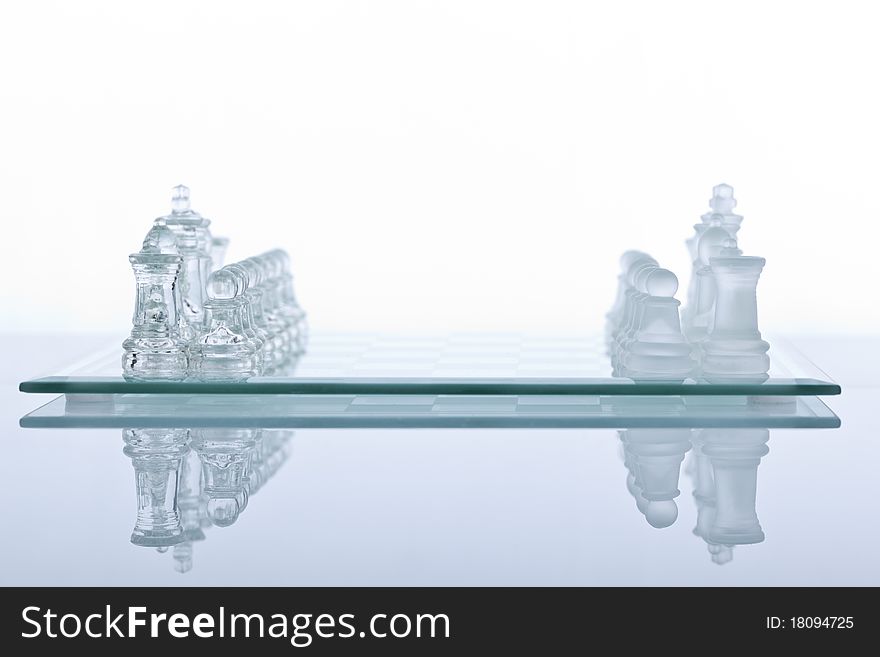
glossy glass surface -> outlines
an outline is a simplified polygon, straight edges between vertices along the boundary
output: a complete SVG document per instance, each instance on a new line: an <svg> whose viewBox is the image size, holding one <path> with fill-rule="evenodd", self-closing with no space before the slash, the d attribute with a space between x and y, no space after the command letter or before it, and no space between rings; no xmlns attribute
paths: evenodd
<svg viewBox="0 0 880 657"><path fill-rule="evenodd" d="M244 382L168 381L125 381L119 374L118 349L114 347L104 354L53 375L23 381L19 388L24 392L94 394L255 394L516 395L839 395L840 387L800 352L781 338L771 338L769 379L762 382L711 383L698 378L681 381L648 381L612 376L612 368L601 337L529 336L510 334L466 334L443 336L401 336L374 334L313 334L307 353L280 375L270 377L253 377Z"/></svg>

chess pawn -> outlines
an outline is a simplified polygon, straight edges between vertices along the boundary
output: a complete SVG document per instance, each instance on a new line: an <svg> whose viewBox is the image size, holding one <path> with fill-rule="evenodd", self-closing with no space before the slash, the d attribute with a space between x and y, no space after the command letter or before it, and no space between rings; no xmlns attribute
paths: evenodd
<svg viewBox="0 0 880 657"><path fill-rule="evenodd" d="M647 271L657 267L657 261L645 254L632 257L626 276L626 289L624 293L623 308L620 314L620 322L612 332L610 354L614 375L619 376L618 368L621 343L625 340L634 324L638 311L638 303L642 295L637 288L635 281Z"/></svg>
<svg viewBox="0 0 880 657"><path fill-rule="evenodd" d="M123 452L131 459L135 474L138 507L135 527L131 536L131 542L136 545L152 547L167 547L182 542L184 538L178 504L178 487L181 462L189 450L187 429L124 429L123 434L125 445Z"/></svg>
<svg viewBox="0 0 880 657"><path fill-rule="evenodd" d="M284 272L288 259L286 253L279 249L265 253L262 257L266 259L270 264L272 272L269 284L271 284L274 304L273 311L277 318L283 324L289 351L288 356L294 358L302 354L304 350L304 339L300 332L303 328L304 314L297 304L294 297L292 304L286 297L285 289L288 282L289 275Z"/></svg>
<svg viewBox="0 0 880 657"><path fill-rule="evenodd" d="M650 525L656 528L663 528L672 525L677 518L678 510L674 500L680 493L678 486L681 464L687 451L691 448L690 431L686 429L630 429L626 431L625 450L629 452L631 467L634 474L634 486L638 488L640 495L646 502L643 513Z"/></svg>
<svg viewBox="0 0 880 657"><path fill-rule="evenodd" d="M262 268L249 259L236 263L236 266L244 270L248 279L248 284L244 294L250 309L250 319L252 324L263 342L263 353L264 373L269 374L274 374L277 367L281 364L283 359L282 346L277 335L272 332L277 328L269 324L263 306L263 279Z"/></svg>
<svg viewBox="0 0 880 657"><path fill-rule="evenodd" d="M207 498L207 507L208 517L215 526L225 527L234 523L248 504L248 468L250 460L250 452L255 446L254 436L257 430L249 429L234 430L228 429L192 429L192 447L197 453L202 465L203 493Z"/></svg>
<svg viewBox="0 0 880 657"><path fill-rule="evenodd" d="M128 380L138 381L149 380L181 380L186 377L187 367L186 347L178 332L177 325L177 300L175 286L182 261L179 255L143 251L129 256L136 280L136 298L131 335L123 344L123 376Z"/></svg>
<svg viewBox="0 0 880 657"><path fill-rule="evenodd" d="M679 301L673 297L678 287L678 279L670 270L655 268L651 270L643 270L644 275L638 278L637 284L642 296L638 303L639 311L634 319L636 323L632 336L621 344L620 371L625 375L638 380L683 380L693 371L695 364L691 356L691 348L682 335L679 316Z"/></svg>
<svg viewBox="0 0 880 657"><path fill-rule="evenodd" d="M605 336L606 347L610 350L610 346L612 339L612 335L622 319L622 315L624 310L625 294L628 288L627 276L631 265L636 259L650 257L640 251L627 251L620 257L620 271L618 278L617 293L612 307L606 315Z"/></svg>
<svg viewBox="0 0 880 657"><path fill-rule="evenodd" d="M716 297L715 283L710 262L711 258L719 254L724 244L729 238L729 234L719 223L715 223L703 233L699 241L697 259L693 264L692 288L689 290L688 303L682 313L682 321L684 333L691 343L695 343L705 339L711 327Z"/></svg>
<svg viewBox="0 0 880 657"><path fill-rule="evenodd" d="M702 433L703 439L702 453L710 458L713 470L716 500L715 517L705 536L710 543L729 546L762 542L764 537L756 512L757 469L762 457L770 451L766 444L769 439L769 431L765 429L704 429Z"/></svg>
<svg viewBox="0 0 880 657"><path fill-rule="evenodd" d="M203 323L204 315L203 305L207 278L211 270L211 256L210 251L212 239L208 227L211 222L190 208L190 190L185 186L179 185L173 188L172 213L156 219L154 225L166 227L175 235L178 253L182 257L182 261L178 292L181 300L180 336L187 342L193 338Z"/></svg>
<svg viewBox="0 0 880 657"><path fill-rule="evenodd" d="M256 350L259 357L259 370L262 375L265 367L264 358L264 345L269 335L260 327L256 326L253 317L253 313L248 297L246 293L250 285L250 280L247 270L237 263L223 267L223 271L232 274L237 280L242 293L238 299L241 305L241 317L244 333Z"/></svg>
<svg viewBox="0 0 880 657"><path fill-rule="evenodd" d="M211 266L211 271L215 271L219 269L223 266L230 239L229 238L217 236L219 237L212 237L210 246Z"/></svg>
<svg viewBox="0 0 880 657"><path fill-rule="evenodd" d="M295 296L289 256L285 251L279 249L274 251L281 264L281 303L284 311L296 325L296 338L294 342L294 349L296 356L304 353L307 347L309 332L306 313L299 304Z"/></svg>
<svg viewBox="0 0 880 657"><path fill-rule="evenodd" d="M626 482L626 486L627 490L634 499L636 503L637 508L642 515L645 515L648 507L648 502L641 494L641 489L637 478L637 474L635 464L635 456L627 449L628 435L628 430L619 430L619 437L622 443L623 451L623 460L627 471Z"/></svg>
<svg viewBox="0 0 880 657"><path fill-rule="evenodd" d="M268 331L276 340L276 348L278 352L277 367L281 367L293 353L293 349L289 327L280 313L281 300L277 293L276 278L280 272L272 256L268 254L264 254L247 260L259 268L261 276L262 303L263 313Z"/></svg>
<svg viewBox="0 0 880 657"><path fill-rule="evenodd" d="M239 279L225 268L211 274L209 280L210 298L205 304L207 328L193 339L189 346L190 376L205 381L242 381L260 374L260 354L245 332L243 321L244 299Z"/></svg>
<svg viewBox="0 0 880 657"><path fill-rule="evenodd" d="M710 259L716 293L713 322L708 337L701 345L701 364L703 377L710 382L748 382L759 383L767 380L770 363L768 354L769 344L761 338L758 326L756 289L761 272L766 262L764 258L742 255L734 240L728 239L719 254Z"/></svg>

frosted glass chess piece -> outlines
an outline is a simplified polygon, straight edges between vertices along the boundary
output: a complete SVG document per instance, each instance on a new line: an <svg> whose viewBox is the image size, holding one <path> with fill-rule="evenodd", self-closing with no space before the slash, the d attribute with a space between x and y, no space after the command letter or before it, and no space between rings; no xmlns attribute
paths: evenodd
<svg viewBox="0 0 880 657"><path fill-rule="evenodd" d="M710 211L704 214L701 218L704 225L710 224L713 219L720 215L722 227L728 232L731 237L736 238L738 233L743 217L732 212L737 205L737 201L734 197L734 188L726 183L722 183L713 187L713 195L709 202L710 207Z"/></svg>
<svg viewBox="0 0 880 657"><path fill-rule="evenodd" d="M766 260L762 257L743 256L734 239L727 239L717 256L709 258L715 286L715 300L712 326L707 339L701 343L701 365L703 377L710 382L743 382L760 383L768 378L770 362L767 354L770 345L762 339L758 327L756 288Z"/></svg>
<svg viewBox="0 0 880 657"><path fill-rule="evenodd" d="M179 185L173 188L172 212L168 215L156 219L153 224L166 227L175 235L178 253L182 258L180 278L178 285L181 302L181 337L187 341L193 338L203 322L203 306L207 277L211 270L211 258L210 251L212 239L208 227L211 222L190 208L190 189L183 185Z"/></svg>
<svg viewBox="0 0 880 657"><path fill-rule="evenodd" d="M618 435L621 442L623 461L627 471L626 484L627 490L634 499L639 512L644 515L647 509L648 502L641 494L641 489L637 480L634 454L627 450L628 430L618 430Z"/></svg>
<svg viewBox="0 0 880 657"><path fill-rule="evenodd" d="M136 545L152 547L166 547L185 541L178 506L178 478L182 460L189 450L187 429L124 429L123 434L125 445L123 452L131 459L135 474L138 509L135 527L131 536L131 542Z"/></svg>
<svg viewBox="0 0 880 657"><path fill-rule="evenodd" d="M643 258L651 258L647 254L637 251L632 250L624 252L620 259L620 271L618 278L617 293L611 309L606 315L605 334L605 343L610 355L610 346L612 342L614 332L621 322L624 310L626 291L630 288L627 279L631 265L638 259Z"/></svg>
<svg viewBox="0 0 880 657"><path fill-rule="evenodd" d="M710 459L713 470L716 500L716 508L712 526L706 533L707 540L713 544L729 546L758 543L764 541L764 534L759 522L756 510L757 472L761 460L768 452L769 431L765 429L716 429L702 430L703 445L702 453Z"/></svg>
<svg viewBox="0 0 880 657"><path fill-rule="evenodd" d="M646 254L640 254L631 258L626 276L626 289L624 293L623 306L619 322L612 332L609 351L614 375L618 376L618 367L621 342L626 338L634 323L641 294L636 287L636 279L640 276L642 271L657 267L657 261Z"/></svg>
<svg viewBox="0 0 880 657"><path fill-rule="evenodd" d="M211 266L211 270L215 271L221 268L224 264L225 258L229 243L229 238L223 237L212 237L210 246Z"/></svg>
<svg viewBox="0 0 880 657"><path fill-rule="evenodd" d="M692 533L705 542L712 562L718 565L723 565L730 562L733 558L733 550L732 546L713 543L708 537L715 522L716 510L716 497L713 467L710 458L703 453L702 449L704 441L702 435L704 430L698 429L692 431L692 450L690 454L689 468L693 483L693 495L697 511L697 520Z"/></svg>
<svg viewBox="0 0 880 657"><path fill-rule="evenodd" d="M254 435L257 430L251 429L232 430L228 429L192 429L191 448L196 451L202 464L203 493L207 498L207 513L213 525L222 527L229 526L236 521L247 505L248 497L247 487L250 452L255 445Z"/></svg>
<svg viewBox="0 0 880 657"><path fill-rule="evenodd" d="M211 274L209 278L209 300L205 302L205 329L193 338L189 346L190 376L202 381L242 381L260 374L261 358L257 348L245 333L243 314L245 301L239 278L224 268Z"/></svg>
<svg viewBox="0 0 880 657"><path fill-rule="evenodd" d="M159 380L181 380L186 377L187 367L186 345L179 335L177 317L177 299L175 286L182 263L181 256L159 252L157 248L128 256L136 278L136 300L130 337L124 341L122 362L124 378L134 381Z"/></svg>
<svg viewBox="0 0 880 657"><path fill-rule="evenodd" d="M719 254L724 244L730 237L726 230L717 222L704 232L699 241L696 259L693 264L693 285L689 292L688 303L682 313L682 320L683 332L693 344L705 339L708 334L713 318L716 294L714 278L710 263L711 258Z"/></svg>
<svg viewBox="0 0 880 657"><path fill-rule="evenodd" d="M628 478L628 487L632 493L635 488L638 492L637 504L650 525L656 528L668 527L674 523L678 515L678 510L674 499L680 495L678 487L681 464L690 446L690 431L686 429L627 429L622 437L625 453L629 458L629 469L633 476L631 484Z"/></svg>
<svg viewBox="0 0 880 657"><path fill-rule="evenodd" d="M639 301L632 337L623 341L619 358L621 373L636 380L657 380L680 381L688 377L694 369L695 363L691 356L691 348L682 334L679 315L679 301L673 297L678 287L678 279L671 271L661 268L643 269L637 280L638 288L642 295Z"/></svg>

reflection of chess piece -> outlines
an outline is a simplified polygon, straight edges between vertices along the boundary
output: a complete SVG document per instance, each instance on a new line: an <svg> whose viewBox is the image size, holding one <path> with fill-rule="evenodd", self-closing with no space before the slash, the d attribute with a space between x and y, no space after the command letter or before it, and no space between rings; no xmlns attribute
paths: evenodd
<svg viewBox="0 0 880 657"><path fill-rule="evenodd" d="M710 458L702 453L703 442L702 430L697 429L692 432L692 449L687 468L692 478L694 485L693 495L695 500L697 511L697 521L692 533L706 541L712 562L722 566L732 560L733 556L732 546L714 544L708 539L709 532L715 522L716 508L716 500L714 474Z"/></svg>
<svg viewBox="0 0 880 657"><path fill-rule="evenodd" d="M189 450L187 429L125 429L122 436L125 442L124 452L131 460L135 470L138 507L136 524L131 536L131 542L137 545L155 547L165 547L179 543L184 539L178 504L178 487L181 462Z"/></svg>
<svg viewBox="0 0 880 657"><path fill-rule="evenodd" d="M223 527L233 524L248 504L248 468L252 451L256 445L255 438L260 429L192 429L192 447L197 453L201 462L204 486L203 493L207 498L207 508L208 516L214 525Z"/></svg>
<svg viewBox="0 0 880 657"><path fill-rule="evenodd" d="M193 543L206 539L203 529L202 514L206 501L201 494L201 465L198 455L193 451L189 451L182 460L180 472L180 480L178 502L184 541L174 547L173 554L176 571L183 573L188 572L192 567Z"/></svg>
<svg viewBox="0 0 880 657"><path fill-rule="evenodd" d="M155 379L178 380L185 378L187 366L185 344L178 332L177 299L175 285L182 262L178 255L143 251L128 257L136 277L136 300L130 337L123 344L123 376L129 380L148 380Z"/></svg>
<svg viewBox="0 0 880 657"><path fill-rule="evenodd" d="M770 451L766 445L770 432L766 429L703 429L701 435L703 440L702 453L710 459L714 476L715 492L715 516L711 526L705 533L705 538L712 543L729 546L762 542L764 537L756 512L757 469L762 457Z"/></svg>
<svg viewBox="0 0 880 657"><path fill-rule="evenodd" d="M713 320L707 339L701 344L701 362L703 375L709 382L747 382L760 383L767 379L770 364L768 354L769 344L761 338L758 325L756 289L761 272L766 262L764 258L743 256L733 239L727 239L718 254L710 259L716 292Z"/></svg>
<svg viewBox="0 0 880 657"><path fill-rule="evenodd" d="M685 455L690 448L690 431L686 429L628 429L620 433L626 455L625 462L632 476L627 482L628 488L636 499L637 504L651 526L658 528L668 527L677 520L678 510L674 500L680 493L678 486L681 464Z"/></svg>
<svg viewBox="0 0 880 657"><path fill-rule="evenodd" d="M182 259L179 286L179 291L181 302L181 337L187 341L191 339L203 322L203 304L207 278L211 270L211 256L210 252L212 239L209 229L210 221L191 209L190 204L190 190L186 186L178 185L173 189L172 212L168 215L156 219L154 223L158 226L165 226L174 234L178 253Z"/></svg>

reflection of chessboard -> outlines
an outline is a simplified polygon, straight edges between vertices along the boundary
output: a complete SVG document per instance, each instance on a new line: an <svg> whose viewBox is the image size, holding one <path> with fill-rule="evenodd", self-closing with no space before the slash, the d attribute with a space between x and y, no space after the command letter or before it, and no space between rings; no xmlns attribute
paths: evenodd
<svg viewBox="0 0 880 657"><path fill-rule="evenodd" d="M593 378L611 377L611 367L601 336L570 337L526 336L515 334L452 334L444 336L399 336L376 334L325 334L312 336L306 354L297 365L292 375L298 378L397 377L430 378Z"/></svg>

